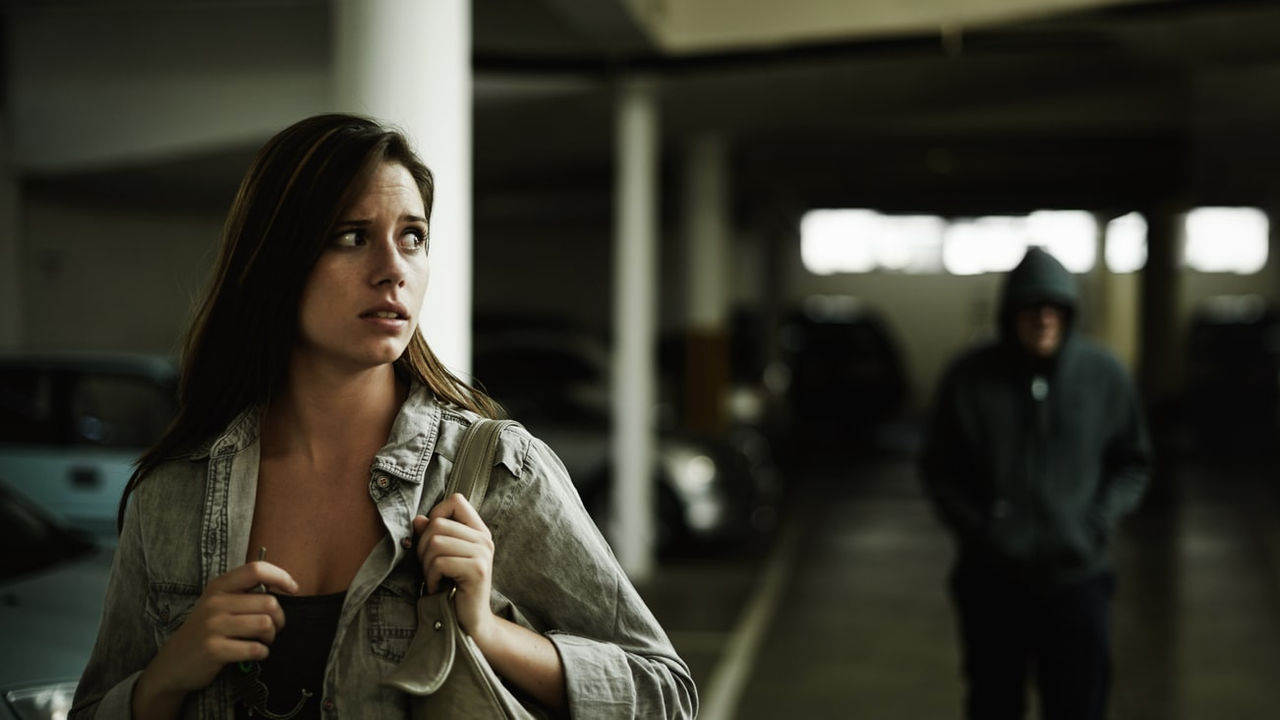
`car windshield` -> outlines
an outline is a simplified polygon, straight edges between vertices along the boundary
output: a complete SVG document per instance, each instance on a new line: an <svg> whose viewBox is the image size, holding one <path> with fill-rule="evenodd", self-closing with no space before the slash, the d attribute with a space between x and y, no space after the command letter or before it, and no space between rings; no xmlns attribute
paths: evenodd
<svg viewBox="0 0 1280 720"><path fill-rule="evenodd" d="M94 544L83 537L60 526L38 508L4 487L0 487L0 580L5 580L49 567L92 550Z"/></svg>
<svg viewBox="0 0 1280 720"><path fill-rule="evenodd" d="M134 449L147 447L161 435L173 413L174 403L172 388L151 378L117 373L10 367L0 369L0 442L22 444L53 445L78 445Z"/></svg>

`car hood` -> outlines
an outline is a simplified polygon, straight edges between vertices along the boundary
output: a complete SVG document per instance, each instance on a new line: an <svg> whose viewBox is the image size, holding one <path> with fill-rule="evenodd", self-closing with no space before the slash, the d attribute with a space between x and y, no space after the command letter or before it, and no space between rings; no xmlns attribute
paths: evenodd
<svg viewBox="0 0 1280 720"><path fill-rule="evenodd" d="M9 690L57 681L78 680L95 642L113 554L109 549L99 548L87 554L42 573L0 584L0 637L4 637L7 651L0 656L0 690Z"/></svg>

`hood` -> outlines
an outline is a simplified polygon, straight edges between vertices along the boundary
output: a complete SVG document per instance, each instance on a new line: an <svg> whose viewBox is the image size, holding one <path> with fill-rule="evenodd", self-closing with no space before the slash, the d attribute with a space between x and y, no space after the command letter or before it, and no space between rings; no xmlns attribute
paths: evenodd
<svg viewBox="0 0 1280 720"><path fill-rule="evenodd" d="M1069 336L1073 330L1079 297L1075 279L1058 260L1042 248L1031 247L1017 266L1005 276L1000 295L999 320L1001 336L1006 339L1013 339L1013 318L1019 308L1035 303L1048 302L1063 306L1067 311L1065 332Z"/></svg>

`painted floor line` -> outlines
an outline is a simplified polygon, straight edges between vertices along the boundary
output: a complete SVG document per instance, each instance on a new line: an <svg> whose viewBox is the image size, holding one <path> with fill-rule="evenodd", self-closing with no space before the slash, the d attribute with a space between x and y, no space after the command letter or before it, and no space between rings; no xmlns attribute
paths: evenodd
<svg viewBox="0 0 1280 720"><path fill-rule="evenodd" d="M721 658L711 674L701 698L699 717L703 720L729 720L737 707L746 683L754 666L760 643L775 613L780 596L794 566L804 513L795 512L781 534L762 572L753 597L741 615L726 644Z"/></svg>

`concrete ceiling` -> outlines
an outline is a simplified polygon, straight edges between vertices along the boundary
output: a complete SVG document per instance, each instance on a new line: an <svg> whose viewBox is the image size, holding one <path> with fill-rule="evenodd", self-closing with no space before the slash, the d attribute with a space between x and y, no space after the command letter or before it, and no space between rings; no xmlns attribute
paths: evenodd
<svg viewBox="0 0 1280 720"><path fill-rule="evenodd" d="M853 205L963 213L1068 206L1122 210L1163 202L1272 202L1278 154L1266 137L1280 117L1280 4L1269 2L1161 2L1081 12L985 27L980 30L811 43L761 49L608 59L556 56L517 58L477 53L481 73L581 80L579 92L494 103L502 110L477 110L478 178L482 187L546 187L549 175L595 187L610 158L611 80L627 72L646 72L661 80L668 171L678 171L680 144L698 132L723 132L734 145L735 182L742 207Z"/></svg>
<svg viewBox="0 0 1280 720"><path fill-rule="evenodd" d="M474 0L476 213L521 195L600 200L606 213L612 164L612 99L615 80L641 72L661 84L665 186L676 191L681 148L694 134L721 132L733 145L733 182L743 218L762 208L850 205L957 213L1025 210L1048 206L1124 210L1162 202L1273 202L1280 152L1267 136L1280 119L1280 2L1239 0L1146 2L956 29L672 53L661 51L621 0ZM129 192L173 202L216 194L221 208L259 138L138 165L85 172L34 173L33 187L95 194ZM270 3L323 16L328 4L319 0ZM101 0L92 6L138 6L140 2ZM252 7L263 3L225 1L198 4ZM522 203L554 214L557 204Z"/></svg>

